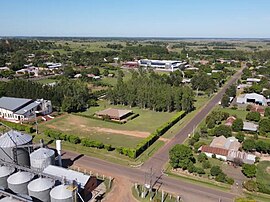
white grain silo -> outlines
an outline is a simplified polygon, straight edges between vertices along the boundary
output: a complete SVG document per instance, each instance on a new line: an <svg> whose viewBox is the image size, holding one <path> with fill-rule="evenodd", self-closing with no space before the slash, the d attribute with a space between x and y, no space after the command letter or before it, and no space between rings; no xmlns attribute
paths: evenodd
<svg viewBox="0 0 270 202"><path fill-rule="evenodd" d="M43 171L48 165L54 165L55 161L55 154L54 150L49 149L45 148L39 148L30 154L30 160L31 168Z"/></svg>
<svg viewBox="0 0 270 202"><path fill-rule="evenodd" d="M6 189L8 188L7 179L15 170L15 168L11 167L4 166L0 166L0 188Z"/></svg>
<svg viewBox="0 0 270 202"><path fill-rule="evenodd" d="M51 179L47 178L38 178L38 179L31 181L28 185L28 193L33 199L35 201L50 202L50 192L54 185L55 185L55 181Z"/></svg>
<svg viewBox="0 0 270 202"><path fill-rule="evenodd" d="M0 158L5 161L8 162L14 162L17 158L17 163L20 165L24 166L28 166L30 165L29 154L29 149L30 149L27 145L32 143L32 136L16 131L12 130L0 136ZM20 147L16 149L16 146L20 146ZM26 147L22 147L22 146L26 146Z"/></svg>
<svg viewBox="0 0 270 202"><path fill-rule="evenodd" d="M21 201L11 197L5 197L1 199L0 198L0 202L19 202Z"/></svg>
<svg viewBox="0 0 270 202"><path fill-rule="evenodd" d="M55 187L51 190L50 194L51 202L73 202L73 194L72 190L68 189L71 187L68 185L60 185Z"/></svg>
<svg viewBox="0 0 270 202"><path fill-rule="evenodd" d="M28 194L28 191L27 186L29 182L33 179L34 175L34 174L28 172L20 171L19 172L12 174L14 175L9 176L7 180L8 184L8 188L14 192L14 193L23 194Z"/></svg>

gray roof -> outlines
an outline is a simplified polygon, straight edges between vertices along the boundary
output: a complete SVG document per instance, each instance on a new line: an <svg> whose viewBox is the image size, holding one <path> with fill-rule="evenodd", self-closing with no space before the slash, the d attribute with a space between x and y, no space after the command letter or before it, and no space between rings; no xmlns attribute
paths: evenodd
<svg viewBox="0 0 270 202"><path fill-rule="evenodd" d="M19 200L9 197L5 197L1 199L0 198L0 202L21 202Z"/></svg>
<svg viewBox="0 0 270 202"><path fill-rule="evenodd" d="M1 97L0 100L0 108L3 108L11 111L15 111L15 110L32 101L31 99L18 98L10 97Z"/></svg>
<svg viewBox="0 0 270 202"><path fill-rule="evenodd" d="M50 189L54 186L55 182L54 180L47 178L38 178L38 179L31 181L28 185L28 189L34 192L37 192L46 190Z"/></svg>
<svg viewBox="0 0 270 202"><path fill-rule="evenodd" d="M27 134L22 133L18 131L16 131L12 130L4 134L0 137L0 147L3 148L15 147L16 145L15 146L14 142L18 145L23 145L31 142L33 137Z"/></svg>
<svg viewBox="0 0 270 202"><path fill-rule="evenodd" d="M40 103L36 102L33 102L31 103L17 111L16 110L16 114L23 115L24 114L31 109L33 109L33 108L38 106Z"/></svg>
<svg viewBox="0 0 270 202"><path fill-rule="evenodd" d="M30 154L30 158L33 159L33 158L36 159L45 159L49 157L51 157L55 154L54 150L45 148L40 148L36 150Z"/></svg>
<svg viewBox="0 0 270 202"><path fill-rule="evenodd" d="M85 186L88 181L90 177L89 175L86 175L83 173L72 170L67 169L62 167L52 165L48 165L43 171L43 173L55 176L64 178L70 181L76 180L78 184L79 184L83 187Z"/></svg>
<svg viewBox="0 0 270 202"><path fill-rule="evenodd" d="M245 122L244 120L243 125L244 123L243 128L243 130L250 131L257 131L258 129L258 125L251 122Z"/></svg>
<svg viewBox="0 0 270 202"><path fill-rule="evenodd" d="M72 196L72 191L67 188L70 186L66 185L61 185L57 186L50 191L50 196L55 199L64 199L71 198Z"/></svg>

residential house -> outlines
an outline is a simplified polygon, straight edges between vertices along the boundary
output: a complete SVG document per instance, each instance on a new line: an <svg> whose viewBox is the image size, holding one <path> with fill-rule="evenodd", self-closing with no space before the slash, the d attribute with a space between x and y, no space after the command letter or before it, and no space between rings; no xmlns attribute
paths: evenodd
<svg viewBox="0 0 270 202"><path fill-rule="evenodd" d="M244 121L243 124L243 130L245 131L249 131L256 132L257 131L259 126L257 124L250 122Z"/></svg>

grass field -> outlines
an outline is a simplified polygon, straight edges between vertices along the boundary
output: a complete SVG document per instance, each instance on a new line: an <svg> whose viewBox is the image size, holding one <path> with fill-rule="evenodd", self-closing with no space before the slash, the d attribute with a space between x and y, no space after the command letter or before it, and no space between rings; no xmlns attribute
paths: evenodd
<svg viewBox="0 0 270 202"><path fill-rule="evenodd" d="M110 144L117 147L121 146L125 147L134 148L144 138L148 136L153 132L159 127L170 119L176 113L156 112L149 110L145 110L137 108L132 108L133 112L140 115L134 119L129 121L125 124L118 124L79 116L71 114L67 114L63 116L54 119L40 125L40 130L43 131L48 128L62 131L66 133L75 134L81 137L87 137L93 140L97 140L102 142L105 144ZM129 109L129 107L119 106L111 106L105 101L100 102L100 106L96 107L91 107L88 111L81 113L87 115L91 115L95 112L107 108L111 107L118 108L125 108Z"/></svg>
<svg viewBox="0 0 270 202"><path fill-rule="evenodd" d="M248 111L238 109L234 109L228 108L217 107L217 110L224 111L222 112L227 112L231 115L235 115L239 118L243 119L244 121L246 118L247 113L248 115Z"/></svg>
<svg viewBox="0 0 270 202"><path fill-rule="evenodd" d="M259 163L257 167L257 171L256 176L257 182L264 184L269 190L270 188L270 161L263 161Z"/></svg>
<svg viewBox="0 0 270 202"><path fill-rule="evenodd" d="M47 84L59 81L55 79L51 79L49 78L47 79L42 79L35 81L42 84Z"/></svg>
<svg viewBox="0 0 270 202"><path fill-rule="evenodd" d="M127 130L149 132L154 132L156 129L175 115L175 112L157 112L150 110L145 109L141 109L137 107L130 108L132 109L134 113L139 114L139 117L127 122L126 124L118 124L96 120L88 119L89 123L88 122L88 126L93 125L99 127L103 127L115 129L120 130ZM98 107L92 107L85 112L81 114L91 115L95 113L97 111L103 110L110 107L112 108L125 109L131 109L127 106L115 105L111 105L106 102L107 101L102 101Z"/></svg>

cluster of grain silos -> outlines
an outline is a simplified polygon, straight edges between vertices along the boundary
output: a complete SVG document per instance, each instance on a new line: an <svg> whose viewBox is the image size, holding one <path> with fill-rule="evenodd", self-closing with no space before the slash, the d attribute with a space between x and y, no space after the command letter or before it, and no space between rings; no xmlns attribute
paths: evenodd
<svg viewBox="0 0 270 202"><path fill-rule="evenodd" d="M32 136L30 135L19 132L18 131L10 130L10 131L5 133L1 136L0 137L0 159L1 159L6 162L14 162L22 166L29 166L30 162L29 155L31 148L31 147L26 146L32 144Z"/></svg>
<svg viewBox="0 0 270 202"><path fill-rule="evenodd" d="M31 197L31 201L58 202L73 202L76 195L75 192L74 186L61 184L59 180L60 175L56 178L42 174L43 171L47 166L55 164L55 154L54 150L44 148L40 148L32 152L32 136L16 131L12 130L0 136L0 189L15 196L20 196ZM9 202L17 201L17 199L8 197L0 197L0 202L11 201Z"/></svg>

